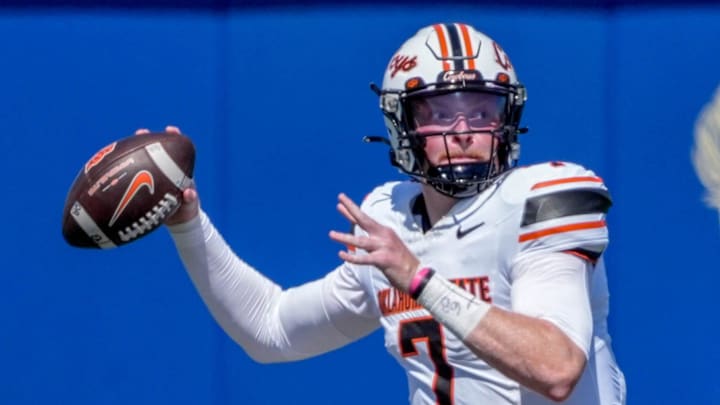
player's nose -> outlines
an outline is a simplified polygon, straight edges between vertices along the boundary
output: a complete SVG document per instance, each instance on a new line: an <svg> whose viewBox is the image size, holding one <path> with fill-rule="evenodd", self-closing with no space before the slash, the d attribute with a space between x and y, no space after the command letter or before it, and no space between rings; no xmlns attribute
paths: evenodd
<svg viewBox="0 0 720 405"><path fill-rule="evenodd" d="M457 144L463 148L469 147L473 142L473 135L470 131L470 127L467 120L464 116L460 116L453 127L453 131L458 133L452 135L452 141Z"/></svg>

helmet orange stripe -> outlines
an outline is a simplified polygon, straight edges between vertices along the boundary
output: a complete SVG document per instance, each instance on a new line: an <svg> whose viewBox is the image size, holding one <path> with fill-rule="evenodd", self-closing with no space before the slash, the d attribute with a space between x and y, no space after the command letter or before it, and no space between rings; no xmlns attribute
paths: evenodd
<svg viewBox="0 0 720 405"><path fill-rule="evenodd" d="M475 69L475 65L474 58L475 56L472 50L472 44L470 38L469 32L467 26L464 24L457 24L460 28L465 48L465 53L468 59L467 58L468 65L468 69L473 70Z"/></svg>
<svg viewBox="0 0 720 405"><path fill-rule="evenodd" d="M448 57L449 57L447 41L441 24L434 24L433 27L438 37L441 52L441 56L443 60L443 70L446 71L450 70L450 65L447 61Z"/></svg>
<svg viewBox="0 0 720 405"><path fill-rule="evenodd" d="M574 231L590 229L601 228L606 226L606 220L597 220L599 221L594 221L578 223L554 227L532 232L522 234L518 237L519 242L524 242L542 237L560 233Z"/></svg>
<svg viewBox="0 0 720 405"><path fill-rule="evenodd" d="M577 182L591 182L602 183L603 181L600 177L586 176L584 177L572 177L553 180L542 182L537 183L532 186L531 190L562 184Z"/></svg>

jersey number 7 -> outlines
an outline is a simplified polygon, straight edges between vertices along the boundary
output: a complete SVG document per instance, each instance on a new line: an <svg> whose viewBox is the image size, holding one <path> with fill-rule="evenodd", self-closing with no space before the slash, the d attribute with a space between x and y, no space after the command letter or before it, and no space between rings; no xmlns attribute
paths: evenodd
<svg viewBox="0 0 720 405"><path fill-rule="evenodd" d="M447 360L444 342L444 333L442 325L440 324L431 317L424 317L401 321L399 328L399 338L400 352L403 357L407 357L419 355L417 348L417 344L425 342L427 346L427 351L435 368L435 373L433 379L433 391L436 396L436 405L453 405L453 384L454 370Z"/></svg>

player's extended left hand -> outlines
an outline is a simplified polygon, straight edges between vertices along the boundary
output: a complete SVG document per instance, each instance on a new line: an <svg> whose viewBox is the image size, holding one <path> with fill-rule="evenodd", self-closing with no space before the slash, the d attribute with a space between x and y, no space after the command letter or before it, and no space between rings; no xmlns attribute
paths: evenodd
<svg viewBox="0 0 720 405"><path fill-rule="evenodd" d="M378 223L366 214L348 197L344 194L339 194L337 208L340 213L354 225L358 226L366 232L368 236L360 236L335 231L331 231L329 235L333 240L355 248L364 250L368 254L355 254L345 251L339 251L339 257L348 262L363 265L372 265L381 270L392 284L402 291L407 291L411 281L420 264L418 259L413 255L393 230Z"/></svg>

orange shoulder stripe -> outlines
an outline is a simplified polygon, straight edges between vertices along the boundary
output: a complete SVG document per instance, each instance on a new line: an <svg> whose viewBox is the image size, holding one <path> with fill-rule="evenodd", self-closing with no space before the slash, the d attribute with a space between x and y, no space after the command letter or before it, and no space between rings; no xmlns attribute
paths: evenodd
<svg viewBox="0 0 720 405"><path fill-rule="evenodd" d="M542 237L565 232L589 229L601 228L606 226L606 220L597 220L599 221L594 221L571 224L554 227L526 233L519 236L519 242L524 242Z"/></svg>
<svg viewBox="0 0 720 405"><path fill-rule="evenodd" d="M582 176L580 177L571 177L552 180L537 183L532 186L531 190L562 184L577 182L593 182L602 183L603 181L600 177L592 176Z"/></svg>

